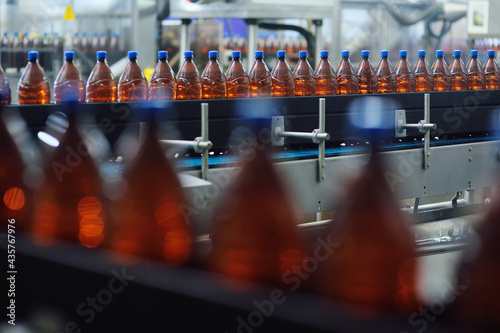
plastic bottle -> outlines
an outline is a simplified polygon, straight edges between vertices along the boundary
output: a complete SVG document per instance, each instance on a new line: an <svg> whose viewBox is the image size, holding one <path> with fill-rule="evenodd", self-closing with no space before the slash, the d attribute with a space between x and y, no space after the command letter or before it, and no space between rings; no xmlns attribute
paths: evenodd
<svg viewBox="0 0 500 333"><path fill-rule="evenodd" d="M99 34L96 32L94 32L91 41L91 51L93 52L95 52L101 49L99 47L100 45ZM103 48L102 50L104 50Z"/></svg>
<svg viewBox="0 0 500 333"><path fill-rule="evenodd" d="M149 83L149 100L174 100L176 97L176 80L174 72L171 67L168 61L168 51L158 51L158 62L150 78Z"/></svg>
<svg viewBox="0 0 500 333"><path fill-rule="evenodd" d="M91 42L88 37L87 34L87 32L83 32L82 35L80 42L81 44L81 50L83 50L85 52L91 52Z"/></svg>
<svg viewBox="0 0 500 333"><path fill-rule="evenodd" d="M80 47L81 45L80 37L78 32L75 32L72 39L72 45L74 49L75 47L75 49Z"/></svg>
<svg viewBox="0 0 500 333"><path fill-rule="evenodd" d="M209 61L203 71L201 76L202 86L202 99L220 99L226 97L226 79L224 74L218 61L218 51L209 51L208 55Z"/></svg>
<svg viewBox="0 0 500 333"><path fill-rule="evenodd" d="M469 90L469 80L466 67L464 63L461 58L461 50L454 50L454 59L450 66L450 72L452 80L452 90Z"/></svg>
<svg viewBox="0 0 500 333"><path fill-rule="evenodd" d="M388 59L389 51L383 50L381 53L381 59L377 67L376 74L378 82L378 88L377 93L395 93L397 90L397 80L394 68Z"/></svg>
<svg viewBox="0 0 500 333"><path fill-rule="evenodd" d="M286 60L286 51L280 49L277 53L278 60L271 72L272 86L272 96L274 97L293 96L295 87L294 77L292 72Z"/></svg>
<svg viewBox="0 0 500 333"><path fill-rule="evenodd" d="M486 89L500 89L500 69L498 64L495 58L495 50L487 50L488 58L484 65L486 82Z"/></svg>
<svg viewBox="0 0 500 333"><path fill-rule="evenodd" d="M99 50L108 50L108 42L107 35L105 31L102 31L99 40Z"/></svg>
<svg viewBox="0 0 500 333"><path fill-rule="evenodd" d="M28 63L19 80L17 88L19 104L46 104L50 103L50 87L43 70L38 63L38 51L30 51L28 54Z"/></svg>
<svg viewBox="0 0 500 333"><path fill-rule="evenodd" d="M479 60L477 59L478 55L478 50L471 50L471 57L467 65L467 71L469 78L469 90L473 90L484 89L486 88L486 81L485 77L484 70Z"/></svg>
<svg viewBox="0 0 500 333"><path fill-rule="evenodd" d="M182 100L201 99L201 79L197 68L193 60L193 51L184 51L184 57L185 59L176 77L177 81L176 100Z"/></svg>
<svg viewBox="0 0 500 333"><path fill-rule="evenodd" d="M11 91L10 86L3 69L1 65L0 67L0 105L7 105L11 104Z"/></svg>
<svg viewBox="0 0 500 333"><path fill-rule="evenodd" d="M120 35L118 32L114 32L110 40L109 47L109 51L111 52L115 52L120 51Z"/></svg>
<svg viewBox="0 0 500 333"><path fill-rule="evenodd" d="M66 51L64 54L65 58L65 62L58 74L55 81L54 86L54 95L55 103L61 103L67 100L67 98L76 98L79 103L83 103L85 100L85 85L78 70L74 64L73 61L75 55L74 51Z"/></svg>
<svg viewBox="0 0 500 333"><path fill-rule="evenodd" d="M416 87L415 91L419 92L428 91L434 91L434 79L432 71L429 64L426 59L426 50L418 50L418 58L419 58L415 64L414 69L415 76L416 82Z"/></svg>
<svg viewBox="0 0 500 333"><path fill-rule="evenodd" d="M10 52L5 51L6 48L7 50L10 46L10 40L8 35L8 31L4 32L4 33L0 43L1 50L1 61L2 61L1 65L6 68L11 67L10 60Z"/></svg>
<svg viewBox="0 0 500 333"><path fill-rule="evenodd" d="M12 37L10 44L10 47L12 50L10 54L10 67L14 67L19 69L24 61L24 59L21 52L19 52L21 45L21 41L19 37L19 33L16 31Z"/></svg>
<svg viewBox="0 0 500 333"><path fill-rule="evenodd" d="M96 53L97 61L88 79L86 89L86 100L88 103L93 102L116 102L118 98L117 89L117 83L106 61L107 51L99 51Z"/></svg>
<svg viewBox="0 0 500 333"><path fill-rule="evenodd" d="M294 96L308 96L315 95L316 91L316 81L313 69L312 68L307 59L307 51L301 50L299 53L299 59L296 66L294 70L295 89Z"/></svg>
<svg viewBox="0 0 500 333"><path fill-rule="evenodd" d="M337 91L339 95L352 94L358 94L359 88L359 81L355 71L349 59L350 52L347 50L343 50L341 54L342 58L338 66L337 71L337 75L338 87Z"/></svg>
<svg viewBox="0 0 500 333"><path fill-rule="evenodd" d="M434 91L446 91L451 90L452 84L451 73L446 62L443 57L444 57L444 50L436 50L436 59L433 64L431 69L432 69L434 81Z"/></svg>
<svg viewBox="0 0 500 333"><path fill-rule="evenodd" d="M249 78L246 70L240 60L241 56L241 51L232 51L232 61L228 68L226 72L227 98L242 98L249 97L250 90L249 83Z"/></svg>
<svg viewBox="0 0 500 333"><path fill-rule="evenodd" d="M321 59L315 71L316 87L316 95L322 95L320 96L331 95L337 95L337 80L335 71L329 60L329 51L324 50L320 52Z"/></svg>
<svg viewBox="0 0 500 333"><path fill-rule="evenodd" d="M118 87L118 94L120 102L131 101L147 101L148 97L148 84L146 79L137 61L137 51L128 51L129 62L125 68L119 80Z"/></svg>
<svg viewBox="0 0 500 333"><path fill-rule="evenodd" d="M264 51L255 51L255 61L249 73L250 97L264 97L271 96L272 92L272 82L271 75L269 69L264 61Z"/></svg>
<svg viewBox="0 0 500 333"><path fill-rule="evenodd" d="M359 85L359 94L369 94L376 93L378 89L378 83L375 71L369 59L369 51L364 49L361 53L362 59L358 66L357 70L357 74Z"/></svg>

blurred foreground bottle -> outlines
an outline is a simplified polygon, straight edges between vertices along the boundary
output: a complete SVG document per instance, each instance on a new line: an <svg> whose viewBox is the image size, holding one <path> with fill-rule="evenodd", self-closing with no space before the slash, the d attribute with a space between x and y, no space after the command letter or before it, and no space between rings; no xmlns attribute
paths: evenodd
<svg viewBox="0 0 500 333"><path fill-rule="evenodd" d="M7 105L11 104L11 91L9 83L7 79L4 71L1 65L0 66L0 105Z"/></svg>
<svg viewBox="0 0 500 333"><path fill-rule="evenodd" d="M28 54L28 63L19 80L17 88L18 94L18 100L19 104L46 104L50 103L50 87L43 70L38 63L38 51L30 51Z"/></svg>
<svg viewBox="0 0 500 333"><path fill-rule="evenodd" d="M264 51L255 51L255 61L250 71L249 76L250 97L264 97L271 96L272 92L272 82L271 75L269 69L264 61Z"/></svg>
<svg viewBox="0 0 500 333"><path fill-rule="evenodd" d="M87 102L116 102L118 98L117 87L116 81L106 61L107 53L106 51L98 51L96 54L97 58L97 62L90 75L87 82L86 95Z"/></svg>
<svg viewBox="0 0 500 333"><path fill-rule="evenodd" d="M498 64L495 58L495 50L488 50L487 55L488 53L488 58L484 66L486 82L486 89L500 89L500 69Z"/></svg>
<svg viewBox="0 0 500 333"><path fill-rule="evenodd" d="M193 51L184 51L184 61L177 74L176 81L177 79L176 99L181 100L201 99L201 79L197 68L193 60Z"/></svg>
<svg viewBox="0 0 500 333"><path fill-rule="evenodd" d="M350 52L346 50L341 52L342 59L337 69L338 93L339 95L352 94L358 94L359 88L359 81L355 71L349 59Z"/></svg>
<svg viewBox="0 0 500 333"><path fill-rule="evenodd" d="M316 95L322 95L320 96L331 95L337 95L337 80L335 71L331 64L329 60L329 53L326 49L320 52L321 59L315 71L316 87Z"/></svg>
<svg viewBox="0 0 500 333"><path fill-rule="evenodd" d="M418 50L418 59L414 66L414 70L416 82L416 87L415 92L431 91L435 90L434 89L434 79L432 71L426 59L426 50Z"/></svg>
<svg viewBox="0 0 500 333"><path fill-rule="evenodd" d="M148 83L137 61L137 55L138 55L136 51L129 51L128 53L129 61L122 74L119 80L118 87L118 97L121 102L132 101L147 101L148 91Z"/></svg>
<svg viewBox="0 0 500 333"><path fill-rule="evenodd" d="M378 83L376 73L369 59L369 51L364 49L361 53L362 59L358 66L357 70L357 74L359 85L359 94L369 94L376 93L378 89Z"/></svg>
<svg viewBox="0 0 500 333"><path fill-rule="evenodd" d="M176 97L176 80L174 72L170 65L168 61L168 51L158 51L158 62L149 80L149 100L174 100Z"/></svg>
<svg viewBox="0 0 500 333"><path fill-rule="evenodd" d="M467 65L467 71L469 79L469 90L477 90L486 88L486 81L484 71L482 65L478 59L478 50L471 50L471 57Z"/></svg>
<svg viewBox="0 0 500 333"><path fill-rule="evenodd" d="M213 248L209 261L211 270L224 275L245 280L283 285L287 274L292 275L292 268L302 267L306 259L305 247L301 240L297 226L296 215L278 174L275 170L268 156L269 151L258 138L257 131L262 130L269 119L251 119L248 123L254 123L255 137L256 146L245 147L247 153L238 176L228 191L224 206L214 214L212 244Z"/></svg>
<svg viewBox="0 0 500 333"><path fill-rule="evenodd" d="M218 51L209 51L209 61L206 66L201 76L202 84L202 99L221 99L226 97L226 79L224 74L218 61Z"/></svg>
<svg viewBox="0 0 500 333"><path fill-rule="evenodd" d="M452 84L451 73L446 62L443 57L444 57L444 50L436 50L436 59L432 65L432 69L434 81L434 91L446 91L451 90Z"/></svg>
<svg viewBox="0 0 500 333"><path fill-rule="evenodd" d="M376 75L378 82L378 88L377 93L395 93L397 90L397 80L396 75L394 69L388 58L390 52L384 49L381 53L381 59L377 67Z"/></svg>
<svg viewBox="0 0 500 333"><path fill-rule="evenodd" d="M294 93L295 96L310 96L316 94L316 81L313 69L309 63L307 57L307 51L303 50L299 52L299 59L294 71L295 88Z"/></svg>
<svg viewBox="0 0 500 333"><path fill-rule="evenodd" d="M452 90L469 90L469 79L465 65L461 57L461 50L454 50L454 59L450 67L450 72L452 79Z"/></svg>
<svg viewBox="0 0 500 333"><path fill-rule="evenodd" d="M69 104L68 127L59 144L46 164L43 183L35 192L35 209L32 230L35 240L44 243L59 239L79 242L86 247L97 247L103 242L105 229L105 214L103 210L102 191L102 183L99 173L92 157L89 152L89 148L78 130L75 112L76 103Z"/></svg>
<svg viewBox="0 0 500 333"><path fill-rule="evenodd" d="M278 60L271 72L272 84L272 96L275 97L293 96L295 87L294 78L293 74L286 60L286 51L280 49L277 53Z"/></svg>
<svg viewBox="0 0 500 333"><path fill-rule="evenodd" d="M415 74L407 58L407 50L400 50L399 55L400 55L400 59L396 65L395 70L396 77L397 81L397 92L399 93L410 92L414 92L416 88L416 83Z"/></svg>
<svg viewBox="0 0 500 333"><path fill-rule="evenodd" d="M249 83L249 78L247 73L243 65L240 60L241 55L241 51L232 51L232 61L226 72L227 98L242 98L249 97L250 90Z"/></svg>
<svg viewBox="0 0 500 333"><path fill-rule="evenodd" d="M73 61L75 53L72 51L66 51L64 54L65 58L65 62L63 66L60 70L56 78L54 85L54 98L56 103L61 103L65 101L65 97L71 96L71 98L76 98L79 103L83 103L85 100L85 85L78 70L74 64Z"/></svg>
<svg viewBox="0 0 500 333"><path fill-rule="evenodd" d="M165 156L165 152L158 140L152 114L151 114L146 136L137 154L124 172L125 191L120 199L114 205L113 211L114 221L111 234L111 245L115 250L126 253L161 260L173 265L185 264L190 258L191 250L191 237L187 217L183 212L186 206L181 186L175 170L171 164ZM148 110L152 112L156 110Z"/></svg>

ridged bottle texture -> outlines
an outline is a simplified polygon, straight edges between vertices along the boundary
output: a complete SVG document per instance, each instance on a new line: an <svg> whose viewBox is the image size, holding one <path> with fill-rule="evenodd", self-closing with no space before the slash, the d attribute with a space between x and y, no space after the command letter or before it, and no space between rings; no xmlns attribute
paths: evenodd
<svg viewBox="0 0 500 333"><path fill-rule="evenodd" d="M495 58L495 50L488 50L488 58L484 65L485 74L486 82L486 89L500 89L500 69L498 64Z"/></svg>
<svg viewBox="0 0 500 333"><path fill-rule="evenodd" d="M432 71L429 64L426 59L426 50L418 50L418 59L414 66L414 70L416 82L416 87L415 91L419 92L430 91L434 91L434 79Z"/></svg>
<svg viewBox="0 0 500 333"><path fill-rule="evenodd" d="M295 82L293 74L286 60L286 51L280 49L277 53L278 60L271 72L272 82L272 96L275 97L293 96L295 88Z"/></svg>
<svg viewBox="0 0 500 333"><path fill-rule="evenodd" d="M309 63L307 57L307 51L301 50L303 51L299 51L299 60L295 68L294 73L295 86L294 95L297 96L308 96L315 95L316 91L316 81L313 69Z"/></svg>
<svg viewBox="0 0 500 333"><path fill-rule="evenodd" d="M359 85L359 94L369 94L376 93L378 89L378 83L375 70L369 59L369 51L364 49L361 53L362 59L358 66L357 70L357 74Z"/></svg>
<svg viewBox="0 0 500 333"><path fill-rule="evenodd" d="M221 67L218 61L218 51L209 51L209 61L206 66L202 73L201 77L202 85L202 99L221 99L226 97L226 79Z"/></svg>
<svg viewBox="0 0 500 333"><path fill-rule="evenodd" d="M176 80L174 72L170 65L168 61L168 51L158 51L158 61L152 74L149 80L148 89L148 99L152 101L159 100L174 100L176 97Z"/></svg>
<svg viewBox="0 0 500 333"><path fill-rule="evenodd" d="M11 91L9 83L7 79L4 71L1 65L0 66L0 104L7 105L11 104Z"/></svg>
<svg viewBox="0 0 500 333"><path fill-rule="evenodd" d="M469 79L469 90L477 90L486 88L486 80L484 72L484 68L478 59L478 50L471 50L471 57L467 65L467 71Z"/></svg>
<svg viewBox="0 0 500 333"><path fill-rule="evenodd" d="M67 100L77 101L82 104L85 100L85 85L78 70L73 62L75 53L72 51L67 51L65 54L65 62L58 74L55 80L54 87L54 99L56 103L61 103Z"/></svg>
<svg viewBox="0 0 500 333"><path fill-rule="evenodd" d="M469 79L465 65L461 57L461 50L454 50L454 59L450 66L450 72L452 80L452 90L469 90Z"/></svg>
<svg viewBox="0 0 500 333"><path fill-rule="evenodd" d="M134 101L147 101L148 97L148 84L146 79L137 61L137 55L138 55L136 51L128 51L129 62L126 66L124 71L122 74L118 83L118 97L121 102Z"/></svg>
<svg viewBox="0 0 500 333"><path fill-rule="evenodd" d="M28 54L28 63L19 80L17 88L18 94L18 100L19 104L46 104L50 103L51 96L50 91L50 87L44 72L40 65L38 63L38 57L39 55L37 51L30 51Z"/></svg>
<svg viewBox="0 0 500 333"><path fill-rule="evenodd" d="M446 91L451 90L452 84L451 73L446 62L444 58L444 50L436 50L436 59L433 64L431 69L432 69L434 81L434 91Z"/></svg>
<svg viewBox="0 0 500 333"><path fill-rule="evenodd" d="M249 78L245 68L241 62L241 51L232 51L232 61L226 72L227 98L242 98L249 97L250 91L250 87Z"/></svg>
<svg viewBox="0 0 500 333"><path fill-rule="evenodd" d="M201 99L201 79L197 68L193 60L193 51L185 51L184 56L184 61L176 77L177 81L176 100L184 100Z"/></svg>
<svg viewBox="0 0 500 333"><path fill-rule="evenodd" d="M359 83L358 78L354 69L349 59L350 52L346 50L341 52L342 59L338 66L337 71L337 75L338 87L337 91L339 95L352 94L358 94L359 88Z"/></svg>
<svg viewBox="0 0 500 333"><path fill-rule="evenodd" d="M118 99L118 92L117 83L106 61L107 53L105 50L96 52L97 61L87 81L86 92L86 99L88 103L95 102L116 102Z"/></svg>
<svg viewBox="0 0 500 333"><path fill-rule="evenodd" d="M378 82L378 88L377 93L395 93L397 90L397 80L394 68L388 59L389 53L386 49L381 52L381 59L377 67L376 71L376 75Z"/></svg>
<svg viewBox="0 0 500 333"><path fill-rule="evenodd" d="M334 69L329 60L329 53L326 49L320 52L321 59L315 71L316 87L316 95L322 95L320 96L331 95L337 95L337 86L338 84L335 70Z"/></svg>
<svg viewBox="0 0 500 333"><path fill-rule="evenodd" d="M271 74L268 67L264 61L264 51L255 51L255 61L249 73L250 91L250 97L266 97L271 96L272 92L272 83Z"/></svg>
<svg viewBox="0 0 500 333"><path fill-rule="evenodd" d="M397 82L397 92L400 93L410 92L414 92L416 88L416 83L415 74L407 58L407 50L400 50L399 55L400 55L400 59L395 67L395 71Z"/></svg>

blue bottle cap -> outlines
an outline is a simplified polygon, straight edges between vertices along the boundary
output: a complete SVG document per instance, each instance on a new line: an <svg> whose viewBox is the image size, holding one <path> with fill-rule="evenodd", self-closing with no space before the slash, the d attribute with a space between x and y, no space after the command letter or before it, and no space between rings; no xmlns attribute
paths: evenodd
<svg viewBox="0 0 500 333"><path fill-rule="evenodd" d="M73 51L66 51L64 54L65 59L74 59L75 55L75 52Z"/></svg>
<svg viewBox="0 0 500 333"><path fill-rule="evenodd" d="M308 50L303 50L299 51L299 58L306 57L307 57L308 52L306 51Z"/></svg>
<svg viewBox="0 0 500 333"><path fill-rule="evenodd" d="M368 57L369 55L369 50L362 50L361 52L361 56L364 57Z"/></svg>
<svg viewBox="0 0 500 333"><path fill-rule="evenodd" d="M426 51L424 50L419 50L418 52L418 56L421 57L425 57L426 55Z"/></svg>
<svg viewBox="0 0 500 333"><path fill-rule="evenodd" d="M494 56L495 56L495 50L489 50L488 49L487 54L489 57Z"/></svg>
<svg viewBox="0 0 500 333"><path fill-rule="evenodd" d="M218 51L209 51L208 56L210 58L217 58L218 56Z"/></svg>
<svg viewBox="0 0 500 333"><path fill-rule="evenodd" d="M341 53L341 57L349 57L350 53L351 52L347 50L343 50Z"/></svg>
<svg viewBox="0 0 500 333"><path fill-rule="evenodd" d="M184 53L184 57L187 58L193 58L193 51L185 51Z"/></svg>
<svg viewBox="0 0 500 333"><path fill-rule="evenodd" d="M283 57L287 56L286 55L286 51L284 50L280 50L278 51L277 52L277 56L278 58Z"/></svg>
<svg viewBox="0 0 500 333"><path fill-rule="evenodd" d="M462 53L461 50L454 50L453 55L454 57L458 57L461 56Z"/></svg>
<svg viewBox="0 0 500 333"><path fill-rule="evenodd" d="M99 33L95 32L94 31L93 36L98 36L98 34Z"/></svg>
<svg viewBox="0 0 500 333"><path fill-rule="evenodd" d="M436 50L436 55L437 57L442 56L444 56L444 51L442 50Z"/></svg>
<svg viewBox="0 0 500 333"><path fill-rule="evenodd" d="M8 32L6 32L8 31L4 32L4 36L8 36Z"/></svg>
<svg viewBox="0 0 500 333"><path fill-rule="evenodd" d="M76 32L75 31L74 36L78 36L79 34L80 33Z"/></svg>
<svg viewBox="0 0 500 333"><path fill-rule="evenodd" d="M471 50L471 56L477 56L478 54L478 50Z"/></svg>
<svg viewBox="0 0 500 333"><path fill-rule="evenodd" d="M28 60L38 59L39 55L39 52L37 51L29 51L28 54Z"/></svg>
<svg viewBox="0 0 500 333"><path fill-rule="evenodd" d="M97 59L105 59L107 56L107 52L105 51L97 51L96 54Z"/></svg>
<svg viewBox="0 0 500 333"><path fill-rule="evenodd" d="M399 53L400 57L406 57L408 53L408 51L406 50L400 50Z"/></svg>
<svg viewBox="0 0 500 333"><path fill-rule="evenodd" d="M238 58L241 57L241 51L235 50L237 51L233 51L232 53L232 57L234 58Z"/></svg>
<svg viewBox="0 0 500 333"><path fill-rule="evenodd" d="M106 32L104 30L102 33L101 31L101 36L106 36Z"/></svg>
<svg viewBox="0 0 500 333"><path fill-rule="evenodd" d="M82 35L83 36L87 36L87 32L83 32Z"/></svg>
<svg viewBox="0 0 500 333"><path fill-rule="evenodd" d="M255 58L263 58L264 56L264 52L259 50L260 51L256 51L255 54Z"/></svg>
<svg viewBox="0 0 500 333"><path fill-rule="evenodd" d="M166 51L158 51L158 58L162 59L163 58L167 58L168 56L168 52Z"/></svg>
<svg viewBox="0 0 500 333"><path fill-rule="evenodd" d="M389 53L389 51L387 50L382 50L381 53L381 57L388 57Z"/></svg>
<svg viewBox="0 0 500 333"><path fill-rule="evenodd" d="M138 52L136 51L129 51L128 54L129 59L136 59L138 55Z"/></svg>
<svg viewBox="0 0 500 333"><path fill-rule="evenodd" d="M14 33L14 36L18 36L19 34L16 30Z"/></svg>
<svg viewBox="0 0 500 333"><path fill-rule="evenodd" d="M320 56L323 57L327 57L329 56L329 52L328 50L324 50L320 52Z"/></svg>

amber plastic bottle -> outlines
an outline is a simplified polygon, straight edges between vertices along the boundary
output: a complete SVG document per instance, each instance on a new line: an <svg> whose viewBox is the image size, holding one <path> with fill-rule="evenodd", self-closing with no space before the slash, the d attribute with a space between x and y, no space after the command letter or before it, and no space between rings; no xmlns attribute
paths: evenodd
<svg viewBox="0 0 500 333"><path fill-rule="evenodd" d="M106 51L98 51L96 54L97 58L97 62L88 79L86 89L86 96L87 102L116 102L118 98L117 83L106 61L107 53Z"/></svg>
<svg viewBox="0 0 500 333"><path fill-rule="evenodd" d="M294 73L295 86L294 95L297 96L310 96L316 94L316 81L313 69L309 63L307 57L307 51L301 50L299 53L299 59L295 68Z"/></svg>
<svg viewBox="0 0 500 333"><path fill-rule="evenodd" d="M418 59L414 66L414 70L416 82L416 87L415 91L419 92L428 91L434 91L434 79L432 71L426 59L426 50L418 50Z"/></svg>
<svg viewBox="0 0 500 333"><path fill-rule="evenodd" d="M462 52L459 50L454 50L454 59L450 66L450 72L452 80L452 90L469 90L469 80L466 67L461 57Z"/></svg>
<svg viewBox="0 0 500 333"><path fill-rule="evenodd" d="M294 266L301 267L306 257L305 248L300 237L297 227L296 215L285 190L268 156L268 151L259 139L256 147L246 147L247 154L244 158L240 173L229 189L224 206L214 214L214 220L212 238L213 249L209 260L210 268L214 271L223 275L243 280L281 285L285 283L284 276L290 274Z"/></svg>
<svg viewBox="0 0 500 333"><path fill-rule="evenodd" d="M160 146L153 121L152 116L148 127L148 131L140 149L124 173L124 181L126 185L125 193L113 206L114 225L112 227L110 246L117 251L161 260L173 265L185 264L190 258L191 250L191 235L188 227L189 221L185 213L188 208L185 201L180 183L174 168L165 156L164 149Z"/></svg>
<svg viewBox="0 0 500 333"><path fill-rule="evenodd" d="M420 304L417 292L417 259L413 235L393 196L384 176L384 169L378 155L373 154L360 176L348 187L343 199L339 202L334 221L328 234L329 244L337 244L320 269L320 286L325 295L352 306L353 311L361 307L376 313L393 312L409 315L418 309Z"/></svg>
<svg viewBox="0 0 500 333"><path fill-rule="evenodd" d="M399 93L410 92L414 92L416 88L416 83L415 74L407 58L407 50L400 50L399 55L400 55L400 59L396 65L395 70L396 77L397 81L397 92Z"/></svg>
<svg viewBox="0 0 500 333"><path fill-rule="evenodd" d="M201 99L201 79L197 68L193 60L193 51L184 51L184 61L178 73L176 78L177 80L176 99L181 100Z"/></svg>
<svg viewBox="0 0 500 333"><path fill-rule="evenodd" d="M19 104L46 104L50 103L50 87L43 70L38 63L38 51L30 51L28 54L28 63L19 80L17 88Z"/></svg>
<svg viewBox="0 0 500 333"><path fill-rule="evenodd" d="M326 49L320 52L321 59L315 71L316 87L316 95L337 95L337 80L335 71L329 60L329 53Z"/></svg>
<svg viewBox="0 0 500 333"><path fill-rule="evenodd" d="M397 90L397 80L395 72L393 67L388 58L390 52L384 49L381 53L381 59L377 67L376 75L378 82L378 88L377 93L395 93Z"/></svg>
<svg viewBox="0 0 500 333"><path fill-rule="evenodd" d="M369 51L364 49L361 53L362 59L358 66L357 70L357 74L359 85L359 94L369 94L376 93L378 89L378 83L376 73L369 59Z"/></svg>
<svg viewBox="0 0 500 333"><path fill-rule="evenodd" d="M149 100L174 100L176 96L176 80L174 72L171 67L168 61L168 51L158 51L158 62L151 76L149 82L148 91L148 96Z"/></svg>
<svg viewBox="0 0 500 333"><path fill-rule="evenodd" d="M346 50L341 52L342 59L337 69L337 73L338 89L337 91L339 95L352 94L358 94L359 88L359 83L358 78L354 69L349 59L350 52Z"/></svg>
<svg viewBox="0 0 500 333"><path fill-rule="evenodd" d="M54 86L54 98L56 103L61 103L65 101L69 96L72 100L76 99L79 103L83 103L85 100L85 85L78 70L74 64L73 61L75 54L73 51L67 51L64 53L65 57L65 62L58 74L55 81Z"/></svg>
<svg viewBox="0 0 500 333"><path fill-rule="evenodd" d="M240 98L249 97L250 90L249 85L249 78L247 73L243 65L240 60L241 56L241 51L232 51L232 61L226 72L227 98Z"/></svg>
<svg viewBox="0 0 500 333"><path fill-rule="evenodd" d="M266 97L271 96L272 90L272 82L271 75L269 69L264 61L264 51L255 51L255 61L249 73L250 91L250 97Z"/></svg>
<svg viewBox="0 0 500 333"><path fill-rule="evenodd" d="M478 50L471 50L471 57L467 65L467 71L469 79L469 90L473 90L484 89L486 88L486 81L483 67L478 58Z"/></svg>
<svg viewBox="0 0 500 333"><path fill-rule="evenodd" d="M286 51L280 49L277 53L278 60L271 72L272 84L272 96L275 97L293 96L295 88L295 82L293 74L286 60Z"/></svg>
<svg viewBox="0 0 500 333"><path fill-rule="evenodd" d="M444 50L436 50L436 59L433 64L431 69L432 69L434 81L434 91L446 91L451 90L452 84L451 73L445 60L444 59Z"/></svg>
<svg viewBox="0 0 500 333"><path fill-rule="evenodd" d="M46 242L55 239L62 239L79 242L86 247L97 247L103 242L105 231L105 219L104 204L102 196L102 182L97 168L86 144L77 127L74 110L70 110L68 127L59 144L46 166L43 184L37 190L35 196L35 209L32 230L36 240Z"/></svg>
<svg viewBox="0 0 500 333"><path fill-rule="evenodd" d="M202 73L201 77L202 83L202 99L221 99L226 97L226 78L218 61L218 51L209 51L209 61L206 66Z"/></svg>
<svg viewBox="0 0 500 333"><path fill-rule="evenodd" d="M486 82L486 89L500 89L500 69L498 64L495 58L495 50L487 50L488 58L484 65L485 74Z"/></svg>
<svg viewBox="0 0 500 333"><path fill-rule="evenodd" d="M148 84L146 79L137 61L137 51L128 51L129 62L126 67L120 78L118 85L118 97L121 102L134 101L147 101L148 91Z"/></svg>
<svg viewBox="0 0 500 333"><path fill-rule="evenodd" d="M0 104L6 105L11 104L11 91L9 83L7 79L4 71L1 65L0 66Z"/></svg>

